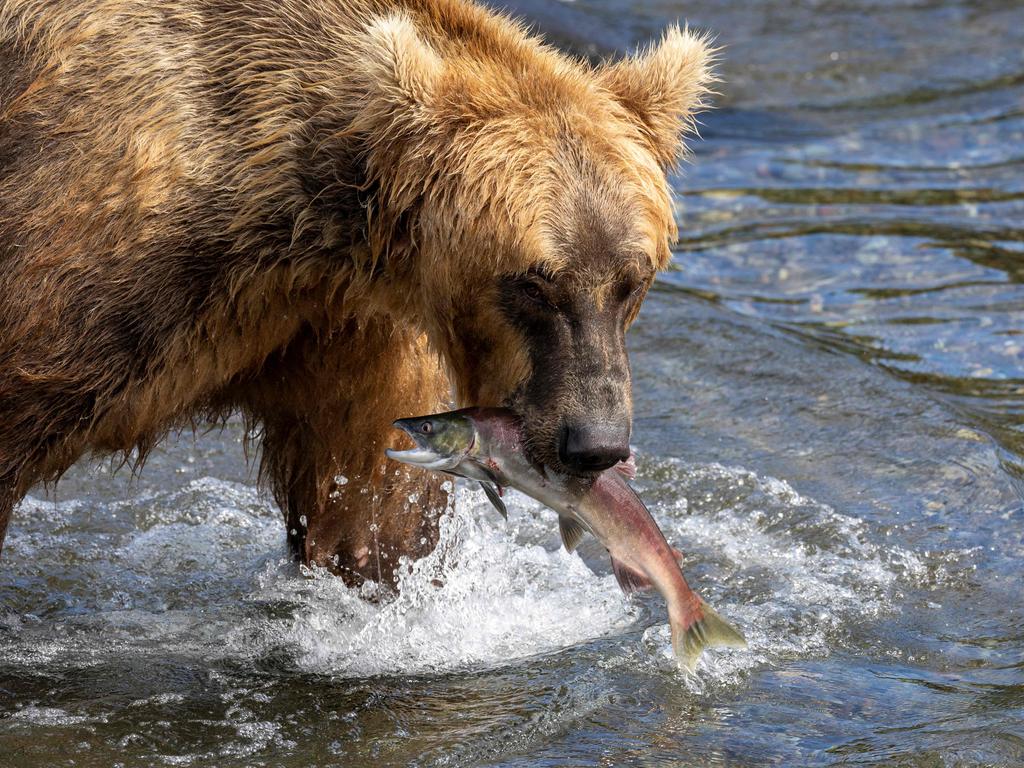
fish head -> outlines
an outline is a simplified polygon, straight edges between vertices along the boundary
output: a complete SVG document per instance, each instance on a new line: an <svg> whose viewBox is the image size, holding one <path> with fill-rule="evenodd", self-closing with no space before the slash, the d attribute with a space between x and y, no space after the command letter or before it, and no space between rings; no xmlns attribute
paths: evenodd
<svg viewBox="0 0 1024 768"><path fill-rule="evenodd" d="M390 459L423 469L446 472L461 475L459 468L471 455L478 442L476 429L473 420L463 412L455 411L447 413L395 420L392 425L408 434L416 447L408 450L387 449L386 454Z"/></svg>

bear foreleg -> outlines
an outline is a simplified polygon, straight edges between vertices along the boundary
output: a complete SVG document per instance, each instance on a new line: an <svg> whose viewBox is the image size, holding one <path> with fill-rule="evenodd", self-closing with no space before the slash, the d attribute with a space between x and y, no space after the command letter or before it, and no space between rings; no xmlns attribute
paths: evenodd
<svg viewBox="0 0 1024 768"><path fill-rule="evenodd" d="M312 331L291 343L285 353L265 367L244 407L263 429L261 474L268 481L284 514L290 543L303 563L320 565L357 584L365 580L392 583L401 556L418 557L431 552L437 542L437 524L448 498L441 478L385 459L384 448L402 443L400 435L390 424L396 418L443 410L449 391L447 377L422 337L382 319L359 325L353 324L324 338Z"/></svg>

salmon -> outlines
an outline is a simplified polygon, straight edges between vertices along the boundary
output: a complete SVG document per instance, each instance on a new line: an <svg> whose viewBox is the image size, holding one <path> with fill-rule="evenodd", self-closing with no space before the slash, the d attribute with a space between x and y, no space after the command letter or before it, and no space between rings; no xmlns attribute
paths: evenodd
<svg viewBox="0 0 1024 768"><path fill-rule="evenodd" d="M530 461L518 418L511 410L499 408L471 408L440 414L399 420L393 423L411 437L416 447L402 451L387 449L389 459L479 482L494 505L507 518L501 491L510 486L548 506L558 514L561 539L567 550L573 552L586 532L595 536L609 552L612 568L620 587L627 593L655 588L666 601L674 655L679 665L692 672L705 647L747 647L744 637L691 589L682 573L679 552L670 546L649 511L629 483L633 470L628 462L587 478L555 473Z"/></svg>

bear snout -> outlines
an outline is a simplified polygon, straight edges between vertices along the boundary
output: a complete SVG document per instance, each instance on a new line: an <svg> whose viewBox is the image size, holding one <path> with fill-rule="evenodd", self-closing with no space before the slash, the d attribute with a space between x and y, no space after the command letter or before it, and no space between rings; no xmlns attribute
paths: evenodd
<svg viewBox="0 0 1024 768"><path fill-rule="evenodd" d="M629 440L630 430L628 421L618 423L610 422L576 423L563 425L559 437L559 459L564 466L575 473L584 474L603 471L628 458L630 454Z"/></svg>

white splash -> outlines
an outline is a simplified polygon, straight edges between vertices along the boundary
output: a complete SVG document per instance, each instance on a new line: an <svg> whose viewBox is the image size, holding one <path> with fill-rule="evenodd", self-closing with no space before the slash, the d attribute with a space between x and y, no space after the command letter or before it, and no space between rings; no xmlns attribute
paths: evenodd
<svg viewBox="0 0 1024 768"><path fill-rule="evenodd" d="M823 656L842 643L849 630L895 609L901 589L925 582L928 570L921 555L895 545L874 543L865 522L802 496L783 481L720 465L691 465L679 460L659 461L662 473L667 469L680 492L701 488L704 512L691 515L685 495L651 508L668 540L687 554L684 563L691 585L724 616L741 628L749 642L746 650L714 649L702 655L695 675L685 676L687 686L697 693L714 684L737 682L753 669L778 663L782 660ZM667 669L671 667L669 626L660 624L647 628L642 642L651 662ZM691 569L710 561L714 576L695 576Z"/></svg>
<svg viewBox="0 0 1024 768"><path fill-rule="evenodd" d="M504 666L637 629L640 621L652 622L639 643L631 636L607 651L599 664L672 668L664 606L656 595L632 601L622 597L612 576L594 574L580 558L557 548L555 516L515 493L509 496L510 523L503 521L477 491L459 487L455 512L443 518L440 544L432 556L404 565L398 597L374 603L336 578L316 570L301 574L287 556L279 512L250 486L203 477L176 491L161 491L120 502L49 502L30 499L20 506L4 557L19 574L23 609L8 604L0 620L9 629L0 651L13 664L39 665L71 659L81 667L110 654L147 656L154 648L186 658L244 660L285 659L297 669L339 677L428 673ZM751 670L787 659L828 654L856 626L894 609L900 588L926 580L923 557L885 541L875 544L865 523L798 495L784 482L717 465L691 465L671 460L654 463L658 482L649 486L651 510L669 540L687 554L685 569L693 587L748 636L749 650L707 653L698 668L697 686L738 680ZM51 632L51 619L37 617L31 607L47 596L54 577L73 586L61 595L71 631Z"/></svg>
<svg viewBox="0 0 1024 768"><path fill-rule="evenodd" d="M398 596L382 604L365 601L359 590L346 588L339 580L323 572L309 572L305 581L270 565L261 578L261 598L276 597L298 603L293 620L275 631L279 639L297 648L297 662L307 670L338 675L369 675L428 672L504 665L523 658L551 652L624 630L634 622L635 614L611 577L596 576L580 559L561 550L549 551L540 545L522 543L522 528L545 524L528 516L521 519L519 529L509 529L486 502L481 502L475 492L458 489L457 512L441 519L441 542L431 555L413 563L404 560Z"/></svg>

